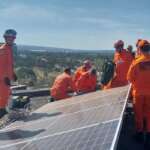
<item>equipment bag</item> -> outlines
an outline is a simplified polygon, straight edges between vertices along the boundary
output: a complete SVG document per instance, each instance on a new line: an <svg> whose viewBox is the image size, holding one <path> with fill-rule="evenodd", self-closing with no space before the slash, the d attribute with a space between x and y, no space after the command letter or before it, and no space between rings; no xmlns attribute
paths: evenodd
<svg viewBox="0 0 150 150"><path fill-rule="evenodd" d="M11 109L14 109L19 108L17 109L21 108L24 108L26 104L27 105L29 102L30 104L30 98L27 96L13 96L12 99L12 104Z"/></svg>
<svg viewBox="0 0 150 150"><path fill-rule="evenodd" d="M113 78L115 70L115 63L112 61L107 59L107 60L104 61L102 68L101 78L101 82L103 85L107 85L112 78Z"/></svg>

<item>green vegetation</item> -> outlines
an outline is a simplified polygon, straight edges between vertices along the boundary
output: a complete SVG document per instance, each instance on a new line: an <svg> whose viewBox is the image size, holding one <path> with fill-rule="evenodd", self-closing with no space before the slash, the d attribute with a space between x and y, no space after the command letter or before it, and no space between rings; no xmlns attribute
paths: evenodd
<svg viewBox="0 0 150 150"><path fill-rule="evenodd" d="M49 52L43 51L45 52L32 51L24 50L26 51L20 50L22 51L18 51L17 56L15 54L15 65L16 71L19 81L19 83L24 84L25 84L36 87L44 87L51 86L56 76L61 72L62 72L65 67L68 66L72 67L74 71L78 66L82 65L82 62L86 59L90 59L99 72L101 71L101 67L105 58L113 59L112 58L112 56L113 52L98 51L82 51L72 52L74 51L66 52L65 51L59 52Z"/></svg>

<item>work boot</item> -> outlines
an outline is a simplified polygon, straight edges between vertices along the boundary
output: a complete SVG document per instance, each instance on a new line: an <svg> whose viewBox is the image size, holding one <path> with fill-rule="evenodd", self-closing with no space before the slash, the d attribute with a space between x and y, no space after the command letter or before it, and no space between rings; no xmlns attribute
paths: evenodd
<svg viewBox="0 0 150 150"><path fill-rule="evenodd" d="M141 143L145 142L144 141L144 133L142 132L136 132L134 136L134 140L135 138L136 142Z"/></svg>
<svg viewBox="0 0 150 150"><path fill-rule="evenodd" d="M146 135L144 146L145 150L150 150L150 132L147 132Z"/></svg>
<svg viewBox="0 0 150 150"><path fill-rule="evenodd" d="M8 113L5 108L0 108L0 119L5 115Z"/></svg>

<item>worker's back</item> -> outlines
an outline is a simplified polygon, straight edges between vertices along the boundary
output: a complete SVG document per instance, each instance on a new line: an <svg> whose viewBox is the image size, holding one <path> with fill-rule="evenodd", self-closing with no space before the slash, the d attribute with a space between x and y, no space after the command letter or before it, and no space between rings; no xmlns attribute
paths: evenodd
<svg viewBox="0 0 150 150"><path fill-rule="evenodd" d="M66 98L68 97L67 93L69 89L69 86L72 90L73 88L73 84L72 77L66 73L62 73L64 74L59 75L55 80L53 85L51 89L51 96L57 100L57 99L61 99Z"/></svg>
<svg viewBox="0 0 150 150"><path fill-rule="evenodd" d="M120 81L126 83L127 83L126 76L131 63L132 63L133 57L130 52L126 51L127 50L123 50L119 53L120 52L115 52L114 58L114 62L116 65L116 79L114 80Z"/></svg>
<svg viewBox="0 0 150 150"><path fill-rule="evenodd" d="M88 72L84 72L86 73L82 74L76 84L76 89L79 93L80 92L84 93L94 91L96 89L96 85L97 79L96 75L93 75Z"/></svg>
<svg viewBox="0 0 150 150"><path fill-rule="evenodd" d="M132 78L133 84L134 94L139 95L150 95L150 55L141 55L140 57L133 62L131 68L129 68L133 70L132 71L131 73L130 70L129 70L131 78ZM129 76L128 78L130 78Z"/></svg>
<svg viewBox="0 0 150 150"><path fill-rule="evenodd" d="M78 68L77 69L74 75L74 82L76 83L80 77L80 76L86 72L88 71L82 66L81 66Z"/></svg>

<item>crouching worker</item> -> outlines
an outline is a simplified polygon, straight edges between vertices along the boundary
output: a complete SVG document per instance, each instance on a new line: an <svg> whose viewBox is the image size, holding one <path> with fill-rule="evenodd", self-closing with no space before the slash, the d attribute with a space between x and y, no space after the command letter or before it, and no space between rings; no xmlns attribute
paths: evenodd
<svg viewBox="0 0 150 150"><path fill-rule="evenodd" d="M96 69L92 68L94 69L91 69L87 72L86 72L80 76L80 77L76 83L76 89L78 94L81 94L94 91L96 90L97 78Z"/></svg>
<svg viewBox="0 0 150 150"><path fill-rule="evenodd" d="M146 132L146 138L145 145L148 150L150 150L150 44L149 42L145 40L141 40L139 43L139 48L141 55L131 63L133 64L131 65L127 75L127 79L131 82L133 89L133 103L135 115L136 132L135 136L137 141L144 141L144 132Z"/></svg>
<svg viewBox="0 0 150 150"><path fill-rule="evenodd" d="M10 96L11 92L10 88L11 80L16 80L17 78L14 72L13 63L13 50L12 50L15 39L17 34L15 30L9 29L10 30L6 30L4 34L5 43L0 47L0 118L4 116L7 112L6 109L7 103L8 105L8 100Z"/></svg>
<svg viewBox="0 0 150 150"><path fill-rule="evenodd" d="M69 93L73 93L75 90L74 82L73 82L71 74L71 68L66 68L65 70L64 68L64 73L61 74L57 77L56 78L53 84L53 85L50 90L50 94L53 100L53 101L67 98L71 97Z"/></svg>
<svg viewBox="0 0 150 150"><path fill-rule="evenodd" d="M80 76L86 72L87 72L92 68L92 64L90 60L86 60L82 63L84 64L78 68L77 69L75 72L74 77L74 79L75 85L76 83L80 77Z"/></svg>

